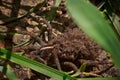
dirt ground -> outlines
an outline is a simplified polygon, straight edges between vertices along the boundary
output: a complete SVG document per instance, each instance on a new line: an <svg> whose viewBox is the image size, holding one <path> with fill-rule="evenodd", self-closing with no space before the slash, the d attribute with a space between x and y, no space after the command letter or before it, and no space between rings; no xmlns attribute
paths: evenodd
<svg viewBox="0 0 120 80"><path fill-rule="evenodd" d="M25 17L19 20L14 21L10 22L5 22L9 19L13 17L17 17L26 13L34 6L40 2L42 0L0 0L0 34L4 35L5 37L5 41L0 41L0 47L8 49L14 52L22 52L24 57L25 56L38 61L42 63L62 71L68 72L70 75L74 73L79 69L82 64L86 62L86 68L84 72L83 72L79 75L76 77L120 77L120 73L114 66L110 58L110 55L103 49L86 35L85 35L83 31L76 26L69 15L66 10L65 3L66 2L62 1L58 9L54 15L53 19L49 24L43 14L48 14L51 10L54 3L54 0L48 0L40 9ZM16 64L15 63L12 67L17 77L21 80L52 80L52 79L34 71ZM0 79L5 78L2 76L0 76ZM89 72L92 74L87 74Z"/></svg>

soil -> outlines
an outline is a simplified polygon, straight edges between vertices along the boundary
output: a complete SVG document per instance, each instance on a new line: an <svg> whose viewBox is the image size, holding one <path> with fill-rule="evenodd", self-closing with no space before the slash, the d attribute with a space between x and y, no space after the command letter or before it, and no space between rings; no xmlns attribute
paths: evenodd
<svg viewBox="0 0 120 80"><path fill-rule="evenodd" d="M74 23L66 10L65 3L65 1L62 1L59 7L54 15L53 19L49 24L43 14L48 14L51 10L53 6L54 2L54 0L48 0L40 9L21 19L10 22L6 22L8 19L22 15L26 13L34 6L40 2L42 0L0 0L0 34L6 37L4 41L0 40L0 47L8 49L14 52L22 52L24 57L25 56L38 61L42 63L62 71L68 72L71 75L75 73L80 67L83 63L87 63L86 64L85 72L84 70L80 75L76 76L77 77L81 78L82 77L120 77L120 71L114 67L114 65L107 52L85 34L82 30L78 28L78 26ZM53 80L53 79L43 75L28 68L13 63L11 66L15 73L17 77L21 80ZM0 75L0 79L7 79L7 77L1 73ZM89 75L86 73L90 72L91 74ZM28 43L26 44L22 44L26 42ZM2 32L2 31L6 31L7 32Z"/></svg>

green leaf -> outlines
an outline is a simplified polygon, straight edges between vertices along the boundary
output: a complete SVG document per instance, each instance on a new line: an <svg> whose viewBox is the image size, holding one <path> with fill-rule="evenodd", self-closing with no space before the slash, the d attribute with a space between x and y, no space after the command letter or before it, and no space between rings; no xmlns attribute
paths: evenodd
<svg viewBox="0 0 120 80"><path fill-rule="evenodd" d="M119 38L120 37L120 22L119 22L119 16L116 13L114 8L112 8L112 6L110 5L111 3L109 3L109 1L106 1L104 6L105 6L106 12L108 18L109 17L109 19L117 32ZM118 3L115 0L113 1L113 0L111 0L114 5L115 5L114 3ZM113 3L113 2L115 2Z"/></svg>
<svg viewBox="0 0 120 80"><path fill-rule="evenodd" d="M83 63L82 64L78 70L78 72L84 72L86 68L87 63L85 62Z"/></svg>
<svg viewBox="0 0 120 80"><path fill-rule="evenodd" d="M46 16L46 20L48 21L52 21L53 20L56 13L56 11L58 8L61 1L62 0L56 0L54 7L53 6L51 10L48 14L44 15Z"/></svg>
<svg viewBox="0 0 120 80"><path fill-rule="evenodd" d="M109 15L108 15L111 21L111 22L114 26L116 30L119 35L120 38L120 25L119 18L114 12L111 16Z"/></svg>
<svg viewBox="0 0 120 80"><path fill-rule="evenodd" d="M11 80L18 80L18 79L15 75L15 74L12 69L8 64L7 66L7 70L6 74L8 79Z"/></svg>
<svg viewBox="0 0 120 80"><path fill-rule="evenodd" d="M81 75L80 74L80 73L85 71L87 63L86 62L82 63L82 64L78 70L76 70L78 71L71 76L74 77Z"/></svg>
<svg viewBox="0 0 120 80"><path fill-rule="evenodd" d="M119 60L120 56L120 43L115 33L111 27L103 17L100 13L100 11L94 6L90 3L85 0L67 0L67 7L71 15L78 26L88 35L93 39L105 49L110 52L111 56L112 57L114 62L116 65L116 66L120 68L120 64Z"/></svg>
<svg viewBox="0 0 120 80"><path fill-rule="evenodd" d="M77 79L73 78L66 74L57 70L47 66L41 63L28 58L18 55L14 53L12 53L9 51L5 49L2 49L1 47L0 51L0 55L2 58L6 58L6 55L11 54L11 56L9 60L17 64L19 64L26 67L30 68L38 72L50 77L54 78L58 80L75 80Z"/></svg>

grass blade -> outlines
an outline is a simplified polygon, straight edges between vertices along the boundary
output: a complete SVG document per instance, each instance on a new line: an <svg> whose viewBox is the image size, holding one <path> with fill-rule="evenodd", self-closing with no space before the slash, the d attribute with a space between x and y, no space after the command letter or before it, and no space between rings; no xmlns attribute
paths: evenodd
<svg viewBox="0 0 120 80"><path fill-rule="evenodd" d="M32 69L45 75L56 79L59 80L75 80L77 79L73 78L66 74L57 70L47 66L43 64L38 62L25 57L18 55L14 53L12 53L9 51L5 49L0 49L0 55L2 58L6 58L7 53L8 54L11 54L11 58L9 60L17 64L20 64L21 65Z"/></svg>
<svg viewBox="0 0 120 80"><path fill-rule="evenodd" d="M116 30L119 37L120 37L120 24L118 15L114 12L116 12L114 8L112 8L112 7L108 1L106 1L104 7L105 5L106 13L106 14L109 18L111 22ZM113 2L117 3L116 2L116 1L111 1ZM112 4L116 5L114 3Z"/></svg>
<svg viewBox="0 0 120 80"><path fill-rule="evenodd" d="M72 75L72 77L79 76L80 73L85 71L86 67L86 64L88 63L82 63L82 64L78 70L77 71L77 72Z"/></svg>
<svg viewBox="0 0 120 80"><path fill-rule="evenodd" d="M7 70L6 74L9 80L18 80L18 78L17 78L9 65L7 65Z"/></svg>
<svg viewBox="0 0 120 80"><path fill-rule="evenodd" d="M100 13L100 11L94 6L90 3L85 0L67 0L67 7L71 15L78 26L87 34L92 38L105 49L110 52L111 56L112 57L114 62L116 65L116 66L120 68L119 57L120 59L120 43L115 33L111 27L103 17Z"/></svg>
<svg viewBox="0 0 120 80"><path fill-rule="evenodd" d="M47 22L48 21L52 21L53 20L56 13L57 8L58 10L59 5L61 2L61 0L56 0L55 3L55 5L54 5L49 13L45 15L46 17Z"/></svg>

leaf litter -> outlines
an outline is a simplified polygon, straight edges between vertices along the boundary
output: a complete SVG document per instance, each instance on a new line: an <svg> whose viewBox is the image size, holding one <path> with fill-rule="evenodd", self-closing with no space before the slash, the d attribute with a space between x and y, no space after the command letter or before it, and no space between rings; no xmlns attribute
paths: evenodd
<svg viewBox="0 0 120 80"><path fill-rule="evenodd" d="M120 71L115 68L110 58L110 56L107 51L106 51L97 44L86 35L82 30L78 28L71 18L67 12L65 5L65 1L63 0L62 0L60 5L58 9L54 15L54 19L50 23L46 23L46 19L45 17L41 17L41 15L46 14L51 11L51 7L53 6L54 0L48 0L43 7L39 10L19 20L4 25L0 25L0 31L5 30L6 32L4 33L0 32L0 34L4 35L5 36L7 40L4 41L4 43L0 43L1 45L0 47L3 47L9 49L14 52L22 52L22 55L30 58L57 69L61 71L67 72L68 74L72 75L76 72L77 72L80 67L83 63L86 63L86 67L84 71L80 73L77 77L120 77ZM14 17L19 15L24 14L32 7L39 3L39 0L28 0L30 1L24 0L15 0L13 3L12 0L2 0L0 4L0 14L1 14L0 18L0 22L4 23L8 17L9 18ZM12 63L11 66L13 68L14 72L19 79L22 80L39 80L37 79L44 80L51 80L53 79L46 76L32 70L28 68ZM51 34L49 34L51 29L52 30ZM4 78L4 75L1 77ZM48 27L51 26L50 28ZM18 34L17 36L15 35ZM13 36L8 36L11 35Z"/></svg>

